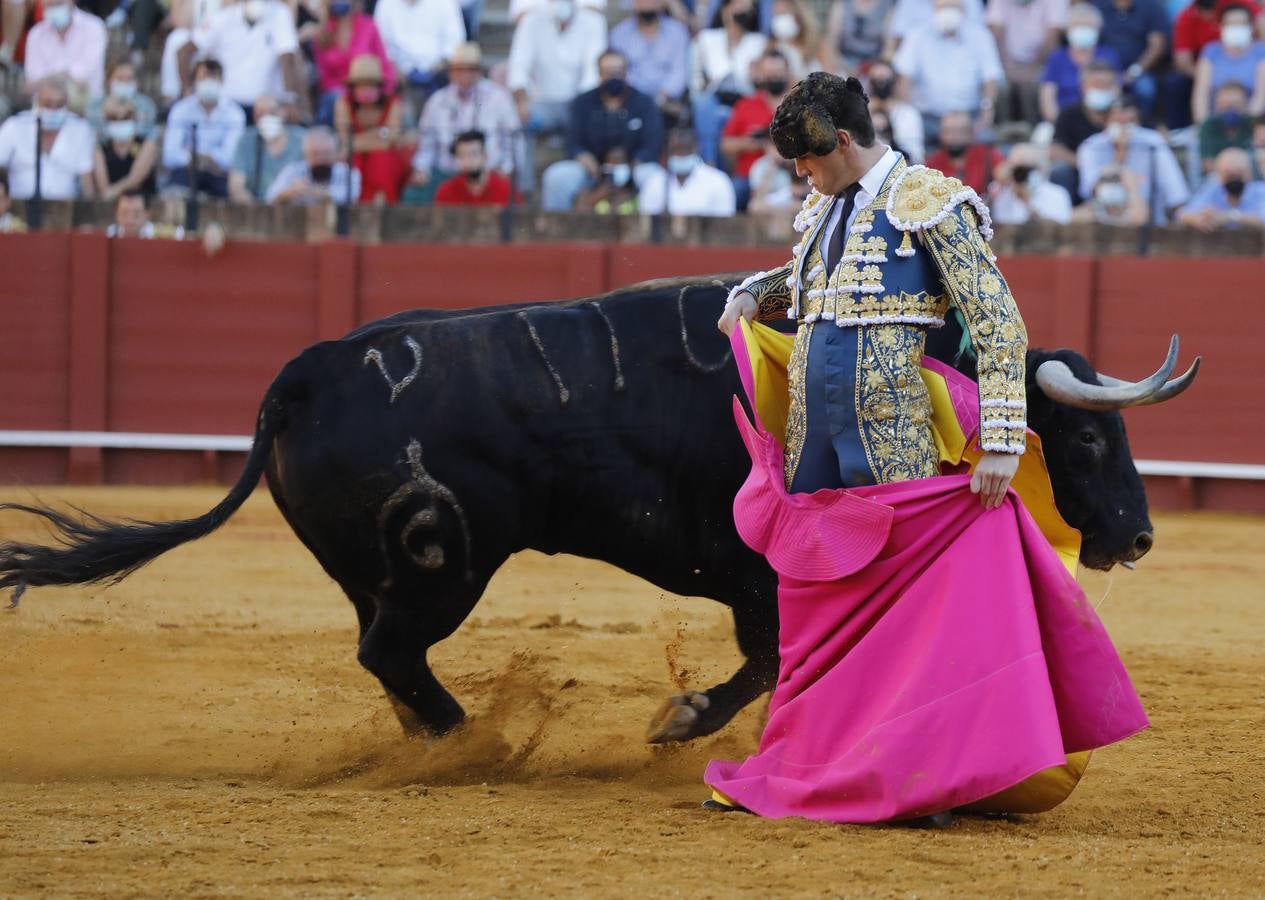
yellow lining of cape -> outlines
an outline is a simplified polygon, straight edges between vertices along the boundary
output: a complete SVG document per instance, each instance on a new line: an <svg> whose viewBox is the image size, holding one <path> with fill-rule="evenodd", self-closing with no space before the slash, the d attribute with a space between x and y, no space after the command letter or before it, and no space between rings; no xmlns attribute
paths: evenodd
<svg viewBox="0 0 1265 900"><path fill-rule="evenodd" d="M755 392L754 405L763 427L784 445L789 404L788 365L795 338L759 323L740 323L752 369ZM1076 574L1082 536L1058 514L1039 436L1028 433L1027 449L1011 484L1073 578ZM978 813L989 812L1031 813L1049 810L1067 798L1081 778L1089 760L1090 753L1068 754L1066 765L1045 770L996 795L969 806L965 811ZM973 470L982 454L975 442L970 446L953 410L947 382L943 376L924 368L920 372L930 394L933 437L942 462L957 466L965 460Z"/></svg>

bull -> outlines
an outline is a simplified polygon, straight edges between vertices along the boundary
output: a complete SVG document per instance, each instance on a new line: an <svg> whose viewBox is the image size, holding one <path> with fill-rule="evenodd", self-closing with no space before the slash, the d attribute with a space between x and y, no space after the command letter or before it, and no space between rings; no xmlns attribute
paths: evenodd
<svg viewBox="0 0 1265 900"><path fill-rule="evenodd" d="M742 393L727 341L714 325L732 279L655 281L592 299L455 311L413 310L364 326L340 340L315 344L285 365L263 397L250 453L239 479L219 505L200 517L174 522L113 521L22 504L0 505L46 519L58 538L57 545L0 544L0 588L13 587L16 601L28 586L118 582L168 550L213 532L240 507L262 476L288 525L352 602L359 624L358 661L380 681L407 733L445 734L464 721L463 708L432 673L426 653L460 626L509 555L527 549L604 560L673 593L711 598L731 607L743 665L721 685L668 698L650 725L651 741L682 741L714 732L774 684L777 668L776 577L763 558L743 545L733 526L730 504L750 465L732 422L730 397ZM1132 461L1119 409L1176 397L1194 381L1199 362L1175 380L1176 337L1161 369L1137 384L1107 378L1073 350L1029 351L1028 418L1043 443L1059 511L1083 536L1081 563L1098 570L1131 563L1150 550L1153 538L1143 486ZM930 355L953 360L958 336L948 327L928 341Z"/></svg>

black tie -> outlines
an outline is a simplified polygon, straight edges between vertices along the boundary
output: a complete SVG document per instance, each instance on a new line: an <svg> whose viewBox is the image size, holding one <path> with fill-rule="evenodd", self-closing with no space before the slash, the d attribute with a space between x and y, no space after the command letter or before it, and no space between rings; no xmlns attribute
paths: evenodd
<svg viewBox="0 0 1265 900"><path fill-rule="evenodd" d="M827 248L826 263L827 279L833 273L842 255L848 228L848 220L854 208L856 196L860 189L859 182L847 188L843 194L843 208L837 224L830 237Z"/></svg>

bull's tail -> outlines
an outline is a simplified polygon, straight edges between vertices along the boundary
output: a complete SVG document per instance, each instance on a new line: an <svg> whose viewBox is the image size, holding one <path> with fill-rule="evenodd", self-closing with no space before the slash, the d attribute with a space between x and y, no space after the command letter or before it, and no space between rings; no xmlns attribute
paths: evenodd
<svg viewBox="0 0 1265 900"><path fill-rule="evenodd" d="M289 364L270 387L262 403L251 450L240 478L221 502L201 517L169 522L134 520L111 521L76 508L77 517L46 507L12 503L0 504L0 510L14 510L43 518L53 530L54 546L15 542L0 543L0 590L14 587L13 606L28 586L98 583L115 584L174 547L210 534L228 520L250 495L266 468L274 439L284 428L287 402L297 381L294 363Z"/></svg>

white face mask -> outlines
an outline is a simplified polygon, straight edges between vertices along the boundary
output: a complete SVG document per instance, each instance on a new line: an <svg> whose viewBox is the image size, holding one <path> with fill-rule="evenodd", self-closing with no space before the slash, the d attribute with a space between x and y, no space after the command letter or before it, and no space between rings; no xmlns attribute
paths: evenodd
<svg viewBox="0 0 1265 900"><path fill-rule="evenodd" d="M67 107L48 108L36 107L34 111L41 124L42 128L46 130L59 130L65 122L68 114Z"/></svg>
<svg viewBox="0 0 1265 900"><path fill-rule="evenodd" d="M1099 29L1090 25L1078 25L1068 29L1067 36L1069 45L1077 49L1089 49L1095 47L1098 41Z"/></svg>
<svg viewBox="0 0 1265 900"><path fill-rule="evenodd" d="M800 33L799 23L792 13L780 13L772 17L771 26L772 35L779 40L792 40L798 37Z"/></svg>
<svg viewBox="0 0 1265 900"><path fill-rule="evenodd" d="M569 21L574 13L574 3L570 0L552 0L550 8L555 19L561 22Z"/></svg>
<svg viewBox="0 0 1265 900"><path fill-rule="evenodd" d="M260 19L264 12L265 7L264 0L246 0L243 4L243 12L245 17L252 22Z"/></svg>
<svg viewBox="0 0 1265 900"><path fill-rule="evenodd" d="M1095 190L1095 198L1100 205L1107 207L1119 207L1127 203L1128 199L1127 190L1122 182L1113 181L1099 183Z"/></svg>
<svg viewBox="0 0 1265 900"><path fill-rule="evenodd" d="M962 9L955 7L945 7L934 12L933 18L935 26L940 33L947 34L956 32L963 25L964 15Z"/></svg>
<svg viewBox="0 0 1265 900"><path fill-rule="evenodd" d="M1115 101L1117 94L1115 89L1090 88L1085 91L1084 97L1085 99L1085 105L1090 109L1098 112L1102 112L1110 108Z"/></svg>
<svg viewBox="0 0 1265 900"><path fill-rule="evenodd" d="M72 9L70 4L60 4L44 8L44 18L57 29L65 29L70 23L72 16Z"/></svg>
<svg viewBox="0 0 1265 900"><path fill-rule="evenodd" d="M261 116L257 122L257 126L259 133L264 140L270 141L280 136L284 130L284 123L280 116L273 114Z"/></svg>
<svg viewBox="0 0 1265 900"><path fill-rule="evenodd" d="M111 141L122 143L129 142L134 139L137 133L137 123L133 120L119 120L117 121L110 121L105 124L105 130Z"/></svg>
<svg viewBox="0 0 1265 900"><path fill-rule="evenodd" d="M134 98L137 92L137 84L133 81L115 81L110 83L109 92L111 96L121 99L130 99Z"/></svg>
<svg viewBox="0 0 1265 900"><path fill-rule="evenodd" d="M683 156L669 156L667 163L667 167L671 174L681 177L685 177L692 173L699 161L697 154L692 154Z"/></svg>
<svg viewBox="0 0 1265 900"><path fill-rule="evenodd" d="M222 85L218 80L209 78L203 78L196 82L195 87L195 93L198 99L204 103L211 104L217 103L221 94Z"/></svg>
<svg viewBox="0 0 1265 900"><path fill-rule="evenodd" d="M1221 30L1221 40L1224 46L1231 49L1242 49L1247 47L1252 43L1253 31L1250 25L1242 24L1226 25Z"/></svg>

